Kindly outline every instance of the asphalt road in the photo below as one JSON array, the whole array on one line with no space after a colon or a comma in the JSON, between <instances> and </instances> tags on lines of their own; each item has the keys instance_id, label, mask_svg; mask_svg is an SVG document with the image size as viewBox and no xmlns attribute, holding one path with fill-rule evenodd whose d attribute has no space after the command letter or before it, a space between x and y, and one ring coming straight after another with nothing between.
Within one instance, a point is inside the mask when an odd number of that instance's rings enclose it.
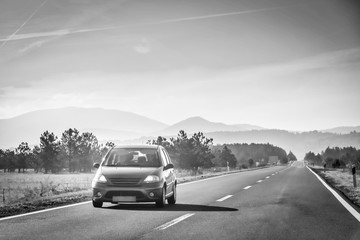
<instances>
[{"instance_id":1,"label":"asphalt road","mask_svg":"<svg viewBox=\"0 0 360 240\"><path fill-rule=\"evenodd\" d=\"M343 207L339 202L301 162L296 162L290 167L277 167L228 175L179 185L178 190L178 203L173 206L167 206L163 209L157 209L154 204L124 204L120 205L106 204L100 209L93 208L90 202L78 205L11 219L0 220L0 239L183 239L312 239L360 239L360 222Z\"/></svg>"}]
</instances>

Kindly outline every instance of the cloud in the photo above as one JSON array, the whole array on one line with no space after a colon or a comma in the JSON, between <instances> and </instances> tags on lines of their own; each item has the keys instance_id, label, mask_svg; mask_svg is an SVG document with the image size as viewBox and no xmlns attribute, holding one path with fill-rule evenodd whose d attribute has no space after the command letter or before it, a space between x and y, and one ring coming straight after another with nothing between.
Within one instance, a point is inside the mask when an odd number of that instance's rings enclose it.
<instances>
[{"instance_id":1,"label":"cloud","mask_svg":"<svg viewBox=\"0 0 360 240\"><path fill-rule=\"evenodd\" d=\"M344 49L336 51L323 53L318 55L312 56L302 59L300 59L287 63L287 69L296 70L312 70L328 68L334 68L359 65L360 63L360 48L352 48L350 49Z\"/></svg>"},{"instance_id":2,"label":"cloud","mask_svg":"<svg viewBox=\"0 0 360 240\"><path fill-rule=\"evenodd\" d=\"M258 76L263 73L266 75L281 75L300 74L298 73L314 70L323 70L330 69L335 70L336 68L349 67L353 66L358 68L360 64L360 48L353 48L349 49L344 49L336 51L329 52L291 61L284 62L280 63L261 65L256 66L236 71L237 73L241 72L242 75L253 76Z\"/></svg>"},{"instance_id":3,"label":"cloud","mask_svg":"<svg viewBox=\"0 0 360 240\"><path fill-rule=\"evenodd\" d=\"M39 48L45 44L45 43L49 42L55 38L50 39L42 40L34 42L19 50L17 51L21 54L25 54L25 53L34 49Z\"/></svg>"},{"instance_id":4,"label":"cloud","mask_svg":"<svg viewBox=\"0 0 360 240\"><path fill-rule=\"evenodd\" d=\"M151 50L151 48L149 42L146 38L143 38L135 47L134 45L134 50L139 53L142 54L146 54L150 52Z\"/></svg>"}]
</instances>

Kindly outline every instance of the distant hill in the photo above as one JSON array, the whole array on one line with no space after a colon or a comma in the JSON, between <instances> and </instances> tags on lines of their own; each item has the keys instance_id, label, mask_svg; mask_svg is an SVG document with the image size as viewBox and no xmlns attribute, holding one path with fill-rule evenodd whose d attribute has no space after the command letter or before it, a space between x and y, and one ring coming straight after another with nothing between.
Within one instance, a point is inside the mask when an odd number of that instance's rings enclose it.
<instances>
[{"instance_id":1,"label":"distant hill","mask_svg":"<svg viewBox=\"0 0 360 240\"><path fill-rule=\"evenodd\" d=\"M152 134L159 136L172 135L176 136L179 130L183 130L189 134L197 132L205 132L226 131L231 132L236 131L240 131L257 130L264 129L261 127L247 124L243 124L229 125L222 123L218 123L212 122L200 117L192 117L185 120L181 121L162 130Z\"/></svg>"},{"instance_id":2,"label":"distant hill","mask_svg":"<svg viewBox=\"0 0 360 240\"><path fill-rule=\"evenodd\" d=\"M217 132L207 133L206 136L214 139L214 144L235 143L268 143L282 148L288 152L292 151L299 160L303 159L306 153L310 151L317 153L320 153L328 147L345 147L352 146L358 149L360 148L360 133L344 134L325 133L316 131L298 133L294 133L283 130L252 130L254 131L236 132Z\"/></svg>"},{"instance_id":3,"label":"distant hill","mask_svg":"<svg viewBox=\"0 0 360 240\"><path fill-rule=\"evenodd\" d=\"M360 149L360 131L359 127L343 127L320 131L316 131L299 133L295 133L284 130L270 130L257 126L245 124L240 124L230 125L212 122L200 117L192 117L179 122L171 126L149 118L129 112L96 108L71 108L51 109L32 112L8 119L0 119L0 149L16 147L22 142L27 142L31 145L39 144L40 135L47 130L54 133L60 138L62 133L69 128L76 128L81 132L93 132L100 142L112 141L117 144L121 144L146 143L147 140L156 139L157 136L170 137L176 137L179 131L183 130L190 136L196 132L203 132L206 137L210 137L214 139L214 144L235 143L268 143L282 148L288 152L291 150L298 159L302 159L308 151L319 153L329 147L345 147L352 146Z\"/></svg>"},{"instance_id":4,"label":"distant hill","mask_svg":"<svg viewBox=\"0 0 360 240\"><path fill-rule=\"evenodd\" d=\"M105 138L124 139L139 137L144 134L166 128L169 125L133 113L116 110L109 110L97 108L82 108L68 107L70 108L53 109L36 111L21 115L13 118L0 120L0 148L7 148L16 147L23 141L32 144L39 144L40 135L47 130L54 133L60 138L62 133L67 129L72 128L76 128L81 132L88 131L93 132L97 137L97 134Z\"/></svg>"},{"instance_id":5,"label":"distant hill","mask_svg":"<svg viewBox=\"0 0 360 240\"><path fill-rule=\"evenodd\" d=\"M356 132L360 132L360 126L357 126L353 127L338 127L329 129L321 130L321 132L325 132L341 134L347 134L355 131Z\"/></svg>"}]
</instances>

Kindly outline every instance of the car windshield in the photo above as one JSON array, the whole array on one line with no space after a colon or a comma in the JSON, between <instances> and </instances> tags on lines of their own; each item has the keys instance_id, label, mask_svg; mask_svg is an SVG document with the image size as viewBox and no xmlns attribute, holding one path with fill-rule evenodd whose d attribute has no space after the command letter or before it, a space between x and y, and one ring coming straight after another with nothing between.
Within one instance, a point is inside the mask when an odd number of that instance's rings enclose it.
<instances>
[{"instance_id":1,"label":"car windshield","mask_svg":"<svg viewBox=\"0 0 360 240\"><path fill-rule=\"evenodd\" d=\"M102 165L103 166L126 167L130 166L139 167L159 167L160 163L158 155L156 149L124 148L115 148L110 151L107 155L105 160Z\"/></svg>"}]
</instances>

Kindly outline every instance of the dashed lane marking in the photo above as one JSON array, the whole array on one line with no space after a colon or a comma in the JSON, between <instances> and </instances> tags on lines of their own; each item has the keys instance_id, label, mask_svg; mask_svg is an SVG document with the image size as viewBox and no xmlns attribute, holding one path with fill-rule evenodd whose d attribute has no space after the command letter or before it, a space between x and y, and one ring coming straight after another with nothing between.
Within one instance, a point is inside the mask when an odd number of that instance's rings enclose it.
<instances>
[{"instance_id":1,"label":"dashed lane marking","mask_svg":"<svg viewBox=\"0 0 360 240\"><path fill-rule=\"evenodd\" d=\"M267 176L266 179L270 178L270 176Z\"/></svg>"},{"instance_id":2,"label":"dashed lane marking","mask_svg":"<svg viewBox=\"0 0 360 240\"><path fill-rule=\"evenodd\" d=\"M248 186L242 189L246 190L252 187L250 186Z\"/></svg>"},{"instance_id":3,"label":"dashed lane marking","mask_svg":"<svg viewBox=\"0 0 360 240\"><path fill-rule=\"evenodd\" d=\"M228 195L224 197L217 200L215 201L221 202L233 196L234 195Z\"/></svg>"},{"instance_id":4,"label":"dashed lane marking","mask_svg":"<svg viewBox=\"0 0 360 240\"><path fill-rule=\"evenodd\" d=\"M264 180L258 180L257 183L260 183Z\"/></svg>"},{"instance_id":5,"label":"dashed lane marking","mask_svg":"<svg viewBox=\"0 0 360 240\"><path fill-rule=\"evenodd\" d=\"M157 230L164 230L184 220L194 215L196 213L189 213L187 214L186 214L175 219L160 226L154 229Z\"/></svg>"}]
</instances>

